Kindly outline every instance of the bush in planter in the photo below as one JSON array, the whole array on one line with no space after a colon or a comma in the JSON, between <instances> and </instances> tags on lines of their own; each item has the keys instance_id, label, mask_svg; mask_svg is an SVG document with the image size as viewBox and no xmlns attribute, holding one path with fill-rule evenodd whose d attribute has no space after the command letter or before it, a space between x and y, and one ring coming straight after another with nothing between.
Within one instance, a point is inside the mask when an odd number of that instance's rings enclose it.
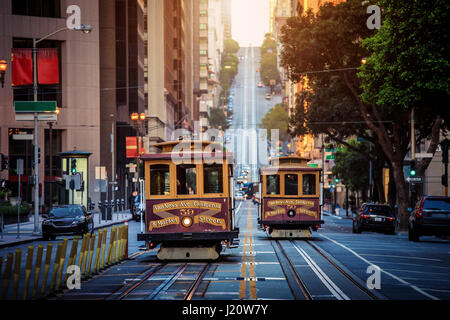
<instances>
[{"instance_id":1,"label":"bush in planter","mask_svg":"<svg viewBox=\"0 0 450 320\"><path fill-rule=\"evenodd\" d=\"M0 215L4 214L3 215L4 219L4 224L5 224L17 223L17 218L18 208L17 206L13 206L9 203L5 204L0 205ZM28 217L31 207L31 205L26 202L21 203L20 214L20 218L21 222L23 222L28 221Z\"/></svg>"}]
</instances>

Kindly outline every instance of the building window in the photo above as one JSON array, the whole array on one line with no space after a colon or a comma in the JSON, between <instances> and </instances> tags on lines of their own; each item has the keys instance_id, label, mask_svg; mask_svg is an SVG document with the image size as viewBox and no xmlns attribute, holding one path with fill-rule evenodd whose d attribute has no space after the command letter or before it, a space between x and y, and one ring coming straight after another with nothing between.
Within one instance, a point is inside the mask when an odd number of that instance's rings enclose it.
<instances>
[{"instance_id":1,"label":"building window","mask_svg":"<svg viewBox=\"0 0 450 320\"><path fill-rule=\"evenodd\" d=\"M54 18L61 18L61 0L11 0L12 6L12 15L19 15L32 16Z\"/></svg>"},{"instance_id":2,"label":"building window","mask_svg":"<svg viewBox=\"0 0 450 320\"><path fill-rule=\"evenodd\" d=\"M200 50L200 55L207 55L207 51L205 50Z\"/></svg>"},{"instance_id":3,"label":"building window","mask_svg":"<svg viewBox=\"0 0 450 320\"><path fill-rule=\"evenodd\" d=\"M196 173L196 165L177 165L177 195L190 195L197 194Z\"/></svg>"},{"instance_id":4,"label":"building window","mask_svg":"<svg viewBox=\"0 0 450 320\"><path fill-rule=\"evenodd\" d=\"M266 194L271 195L276 195L280 194L280 179L279 175L270 175L266 176Z\"/></svg>"},{"instance_id":5,"label":"building window","mask_svg":"<svg viewBox=\"0 0 450 320\"><path fill-rule=\"evenodd\" d=\"M150 195L170 195L170 176L169 165L150 165Z\"/></svg>"},{"instance_id":6,"label":"building window","mask_svg":"<svg viewBox=\"0 0 450 320\"><path fill-rule=\"evenodd\" d=\"M296 174L286 174L285 177L285 195L298 195L298 175Z\"/></svg>"},{"instance_id":7,"label":"building window","mask_svg":"<svg viewBox=\"0 0 450 320\"><path fill-rule=\"evenodd\" d=\"M204 167L204 193L210 194L219 193L223 193L223 176L222 165L215 164L209 165L205 164Z\"/></svg>"},{"instance_id":8,"label":"building window","mask_svg":"<svg viewBox=\"0 0 450 320\"><path fill-rule=\"evenodd\" d=\"M200 10L200 16L207 16L207 10Z\"/></svg>"},{"instance_id":9,"label":"building window","mask_svg":"<svg viewBox=\"0 0 450 320\"><path fill-rule=\"evenodd\" d=\"M302 194L305 195L315 195L316 193L316 175L314 174L304 174L302 178L303 180L302 187Z\"/></svg>"},{"instance_id":10,"label":"building window","mask_svg":"<svg viewBox=\"0 0 450 320\"><path fill-rule=\"evenodd\" d=\"M207 28L207 24L201 23L200 26L200 30L206 30Z\"/></svg>"}]
</instances>

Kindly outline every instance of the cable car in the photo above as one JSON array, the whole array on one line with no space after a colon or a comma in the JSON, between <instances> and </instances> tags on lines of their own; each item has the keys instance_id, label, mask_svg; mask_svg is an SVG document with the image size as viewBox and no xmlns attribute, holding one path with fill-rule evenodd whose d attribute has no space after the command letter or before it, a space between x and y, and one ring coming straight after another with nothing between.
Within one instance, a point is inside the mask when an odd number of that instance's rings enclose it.
<instances>
[{"instance_id":1,"label":"cable car","mask_svg":"<svg viewBox=\"0 0 450 320\"><path fill-rule=\"evenodd\" d=\"M235 226L234 205L233 155L225 151L220 143L205 141L185 141L181 140L156 144L157 152L140 156L144 160L145 176L145 196L146 200L145 229L138 236L138 241L145 241L150 248L160 245L157 257L161 260L217 260L223 248L222 243L229 247L235 247L238 240L239 229Z\"/></svg>"},{"instance_id":2,"label":"cable car","mask_svg":"<svg viewBox=\"0 0 450 320\"><path fill-rule=\"evenodd\" d=\"M312 236L312 231L317 231L320 226L324 222L321 218L321 214L319 200L320 196L319 191L320 168L312 168L307 166L308 159L289 156L291 157L280 157L278 165L274 163L267 167L260 169L260 197L261 195L258 221L260 228L268 232L269 236L273 238L308 238Z\"/></svg>"}]
</instances>

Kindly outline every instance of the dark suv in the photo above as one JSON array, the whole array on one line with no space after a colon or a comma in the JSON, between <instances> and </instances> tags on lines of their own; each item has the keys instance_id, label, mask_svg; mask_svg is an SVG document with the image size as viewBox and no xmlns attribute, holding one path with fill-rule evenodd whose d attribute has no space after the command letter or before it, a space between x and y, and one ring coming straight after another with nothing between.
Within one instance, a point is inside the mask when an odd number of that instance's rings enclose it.
<instances>
[{"instance_id":1,"label":"dark suv","mask_svg":"<svg viewBox=\"0 0 450 320\"><path fill-rule=\"evenodd\" d=\"M448 236L450 235L450 197L438 196L424 196L417 203L409 218L409 229L408 238L412 241L419 241L419 237L423 235Z\"/></svg>"},{"instance_id":2,"label":"dark suv","mask_svg":"<svg viewBox=\"0 0 450 320\"><path fill-rule=\"evenodd\" d=\"M396 230L396 218L391 209L389 205L378 204L372 203L364 203L361 207L357 214L353 218L353 233L361 233L361 231L379 231L384 232L390 234L395 234Z\"/></svg>"}]
</instances>

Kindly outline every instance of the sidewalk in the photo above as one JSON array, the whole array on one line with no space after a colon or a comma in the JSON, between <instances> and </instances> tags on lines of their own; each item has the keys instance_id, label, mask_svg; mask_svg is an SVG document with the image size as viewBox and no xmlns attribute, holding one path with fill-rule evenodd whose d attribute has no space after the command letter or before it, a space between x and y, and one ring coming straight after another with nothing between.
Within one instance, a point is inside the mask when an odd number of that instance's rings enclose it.
<instances>
[{"instance_id":1,"label":"sidewalk","mask_svg":"<svg viewBox=\"0 0 450 320\"><path fill-rule=\"evenodd\" d=\"M345 209L341 208L339 208L339 215L334 214L336 213L332 213L329 211L323 211L323 214L329 216L337 217L343 219L352 219L352 213L349 213L348 217Z\"/></svg>"},{"instance_id":2,"label":"sidewalk","mask_svg":"<svg viewBox=\"0 0 450 320\"><path fill-rule=\"evenodd\" d=\"M43 240L42 235L33 235L34 225L34 221L20 223L20 238L17 238L17 224L4 225L3 236L0 231L0 248L3 248L28 243L30 242ZM112 220L107 221L103 220L98 221L101 217L100 213L93 213L94 223L94 230L99 229L118 224L124 223L124 222L132 219L132 216L128 209L125 211L119 211L112 214ZM42 218L40 215L39 220L39 232L41 232Z\"/></svg>"}]
</instances>

